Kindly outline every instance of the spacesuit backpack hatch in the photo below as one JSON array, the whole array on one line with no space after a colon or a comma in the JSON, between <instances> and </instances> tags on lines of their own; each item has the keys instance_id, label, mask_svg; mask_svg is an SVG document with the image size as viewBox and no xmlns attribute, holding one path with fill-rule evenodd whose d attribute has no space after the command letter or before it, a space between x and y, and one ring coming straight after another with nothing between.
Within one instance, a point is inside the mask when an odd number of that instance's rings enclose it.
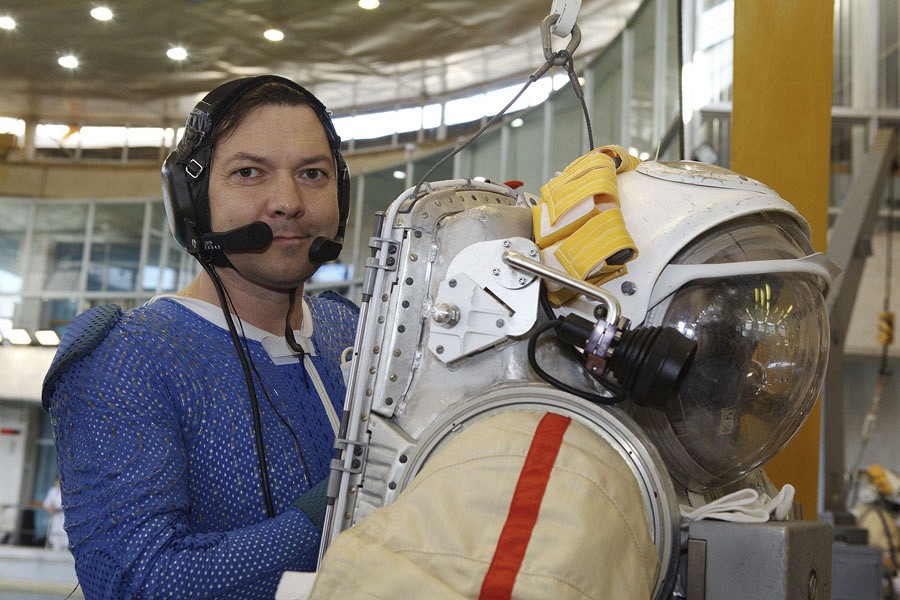
<instances>
[{"instance_id":1,"label":"spacesuit backpack hatch","mask_svg":"<svg viewBox=\"0 0 900 600\"><path fill-rule=\"evenodd\" d=\"M341 433L337 442L320 569L312 596L391 598L672 598L683 553L679 504L685 513L733 489L772 490L758 467L784 447L810 413L822 381L830 340L824 299L833 274L831 263L811 248L809 226L793 207L765 185L727 170L691 162L642 162L615 146L590 151L544 187L540 198L499 184L464 179L429 183L403 193L381 217L373 237Z\"/></svg>"}]
</instances>

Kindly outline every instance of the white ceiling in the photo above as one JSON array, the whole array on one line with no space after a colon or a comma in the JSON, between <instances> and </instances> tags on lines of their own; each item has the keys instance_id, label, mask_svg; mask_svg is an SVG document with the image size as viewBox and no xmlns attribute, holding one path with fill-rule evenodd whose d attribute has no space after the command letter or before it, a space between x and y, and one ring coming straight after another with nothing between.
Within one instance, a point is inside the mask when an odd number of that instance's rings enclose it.
<instances>
[{"instance_id":1,"label":"white ceiling","mask_svg":"<svg viewBox=\"0 0 900 600\"><path fill-rule=\"evenodd\" d=\"M16 18L17 29L0 32L0 116L85 124L179 125L196 100L215 85L236 77L272 72L293 78L316 93L331 110L345 114L352 106L377 108L415 102L496 82L525 78L543 62L539 25L551 8L551 0L384 0L377 11L364 11L352 0L109 0L116 17L110 22L95 21L88 12L96 2L77 0L20 0L0 2L0 13ZM575 55L577 63L591 58L620 32L639 4L639 0L583 0L578 22L583 40ZM58 66L56 58L69 51L80 57L80 68L71 72ZM186 62L174 63L164 53L174 44L182 44L190 54ZM285 32L285 40L276 44L262 39L263 30L275 25ZM554 49L567 43L554 37Z\"/></svg>"}]
</instances>

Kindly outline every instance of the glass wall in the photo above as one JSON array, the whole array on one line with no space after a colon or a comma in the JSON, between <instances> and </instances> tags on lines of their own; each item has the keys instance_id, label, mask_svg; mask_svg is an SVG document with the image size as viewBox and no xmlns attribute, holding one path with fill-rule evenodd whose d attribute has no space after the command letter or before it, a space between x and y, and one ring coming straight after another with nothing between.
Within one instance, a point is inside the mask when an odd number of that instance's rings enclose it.
<instances>
[{"instance_id":1,"label":"glass wall","mask_svg":"<svg viewBox=\"0 0 900 600\"><path fill-rule=\"evenodd\" d=\"M833 31L833 94L830 185L829 202L833 217L842 206L854 174L864 163L866 154L877 130L884 127L900 130L900 8L895 0L835 0ZM695 86L685 85L685 101L697 101L699 89L706 102L694 107L699 117L691 122L693 141L689 157L728 167L730 162L731 74L733 31L733 0L708 1L698 0L693 4L696 24L693 47L685 50L694 60L685 67L692 75Z\"/></svg>"},{"instance_id":2,"label":"glass wall","mask_svg":"<svg viewBox=\"0 0 900 600\"><path fill-rule=\"evenodd\" d=\"M541 184L545 181L543 153L534 150L543 146L543 111L533 111L519 118L520 124L508 129L509 137L507 148L507 165L504 175L504 179L521 181L525 189L531 190L537 193Z\"/></svg>"},{"instance_id":3,"label":"glass wall","mask_svg":"<svg viewBox=\"0 0 900 600\"><path fill-rule=\"evenodd\" d=\"M24 328L28 330L53 329L60 333L75 315L94 305L114 302L126 308L138 305L157 293L174 291L187 283L196 273L194 262L176 245L169 232L161 200L35 200L19 198L0 198L0 212L4 217L0 222L0 335L6 337L10 328Z\"/></svg>"},{"instance_id":4,"label":"glass wall","mask_svg":"<svg viewBox=\"0 0 900 600\"><path fill-rule=\"evenodd\" d=\"M20 300L27 266L25 260L27 255L20 250L27 244L25 239L34 209L33 204L24 200L6 203L3 207L4 218L0 220L0 335L3 328L12 328L13 321L17 305Z\"/></svg>"},{"instance_id":5,"label":"glass wall","mask_svg":"<svg viewBox=\"0 0 900 600\"><path fill-rule=\"evenodd\" d=\"M643 5L633 18L633 32L634 44L632 74L632 91L629 108L628 129L630 133L629 146L642 150L646 157L655 154L657 141L654 129L655 93L655 52L657 41L655 37L655 29L657 14L654 10L656 3ZM667 44L664 39L658 43Z\"/></svg>"},{"instance_id":6,"label":"glass wall","mask_svg":"<svg viewBox=\"0 0 900 600\"><path fill-rule=\"evenodd\" d=\"M832 126L830 161L829 207L842 208L851 183L853 173L864 159L868 150L867 137L867 124L863 122L858 122L834 120ZM830 217L834 216L833 210Z\"/></svg>"},{"instance_id":7,"label":"glass wall","mask_svg":"<svg viewBox=\"0 0 900 600\"><path fill-rule=\"evenodd\" d=\"M850 27L850 2L835 2L833 46L833 106L852 106L852 89L850 55L851 43L853 37Z\"/></svg>"},{"instance_id":8,"label":"glass wall","mask_svg":"<svg viewBox=\"0 0 900 600\"><path fill-rule=\"evenodd\" d=\"M885 108L897 108L900 104L900 55L900 48L898 48L898 30L900 30L900 8L896 1L882 0L879 2L878 35L878 47L879 99L878 106Z\"/></svg>"}]
</instances>

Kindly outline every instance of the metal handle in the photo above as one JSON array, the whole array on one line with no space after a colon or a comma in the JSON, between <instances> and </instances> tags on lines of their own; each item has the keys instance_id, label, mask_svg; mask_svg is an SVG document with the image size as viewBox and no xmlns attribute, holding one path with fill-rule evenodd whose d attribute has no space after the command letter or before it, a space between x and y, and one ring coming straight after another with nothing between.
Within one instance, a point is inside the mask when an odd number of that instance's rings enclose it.
<instances>
[{"instance_id":1,"label":"metal handle","mask_svg":"<svg viewBox=\"0 0 900 600\"><path fill-rule=\"evenodd\" d=\"M528 258L519 252L511 251L505 251L502 255L503 261L512 267L554 282L580 293L588 297L599 301L606 305L607 314L604 320L608 323L616 324L620 316L620 306L616 297L604 290L585 281L574 278L565 273L552 268L542 263Z\"/></svg>"}]
</instances>

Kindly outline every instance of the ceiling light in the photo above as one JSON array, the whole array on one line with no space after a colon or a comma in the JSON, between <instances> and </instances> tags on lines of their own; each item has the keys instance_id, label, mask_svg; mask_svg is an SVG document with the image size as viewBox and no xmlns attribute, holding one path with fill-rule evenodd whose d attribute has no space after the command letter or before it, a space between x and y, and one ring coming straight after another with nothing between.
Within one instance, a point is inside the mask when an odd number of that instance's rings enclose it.
<instances>
[{"instance_id":1,"label":"ceiling light","mask_svg":"<svg viewBox=\"0 0 900 600\"><path fill-rule=\"evenodd\" d=\"M0 17L0 29L10 30L15 29L16 25L15 21L12 17L5 15Z\"/></svg>"},{"instance_id":2,"label":"ceiling light","mask_svg":"<svg viewBox=\"0 0 900 600\"><path fill-rule=\"evenodd\" d=\"M68 69L73 69L77 68L79 64L79 60L74 55L68 54L59 57L57 62L61 66Z\"/></svg>"},{"instance_id":3,"label":"ceiling light","mask_svg":"<svg viewBox=\"0 0 900 600\"><path fill-rule=\"evenodd\" d=\"M523 126L524 122L522 118L515 118L510 122L510 126L513 128L517 128Z\"/></svg>"},{"instance_id":4,"label":"ceiling light","mask_svg":"<svg viewBox=\"0 0 900 600\"><path fill-rule=\"evenodd\" d=\"M358 0L359 7L368 10L370 10L378 8L380 4L379 0Z\"/></svg>"},{"instance_id":5,"label":"ceiling light","mask_svg":"<svg viewBox=\"0 0 900 600\"><path fill-rule=\"evenodd\" d=\"M405 171L400 170L397 170L393 171L393 177L397 179L405 179L406 175Z\"/></svg>"},{"instance_id":6,"label":"ceiling light","mask_svg":"<svg viewBox=\"0 0 900 600\"><path fill-rule=\"evenodd\" d=\"M7 339L11 344L18 345L27 345L31 344L31 337L25 329L10 329L7 333Z\"/></svg>"},{"instance_id":7,"label":"ceiling light","mask_svg":"<svg viewBox=\"0 0 900 600\"><path fill-rule=\"evenodd\" d=\"M188 55L187 50L180 46L176 46L169 48L166 53L169 58L173 60L180 61L186 59Z\"/></svg>"},{"instance_id":8,"label":"ceiling light","mask_svg":"<svg viewBox=\"0 0 900 600\"><path fill-rule=\"evenodd\" d=\"M264 32L264 36L267 40L275 42L282 41L284 38L284 34L281 30L274 28L270 28Z\"/></svg>"},{"instance_id":9,"label":"ceiling light","mask_svg":"<svg viewBox=\"0 0 900 600\"><path fill-rule=\"evenodd\" d=\"M56 331L52 330L37 330L34 334L36 339L41 346L58 346L60 342L60 339Z\"/></svg>"},{"instance_id":10,"label":"ceiling light","mask_svg":"<svg viewBox=\"0 0 900 600\"><path fill-rule=\"evenodd\" d=\"M99 21L108 21L113 18L113 14L111 10L106 6L97 6L90 11L90 15L95 19Z\"/></svg>"}]
</instances>

